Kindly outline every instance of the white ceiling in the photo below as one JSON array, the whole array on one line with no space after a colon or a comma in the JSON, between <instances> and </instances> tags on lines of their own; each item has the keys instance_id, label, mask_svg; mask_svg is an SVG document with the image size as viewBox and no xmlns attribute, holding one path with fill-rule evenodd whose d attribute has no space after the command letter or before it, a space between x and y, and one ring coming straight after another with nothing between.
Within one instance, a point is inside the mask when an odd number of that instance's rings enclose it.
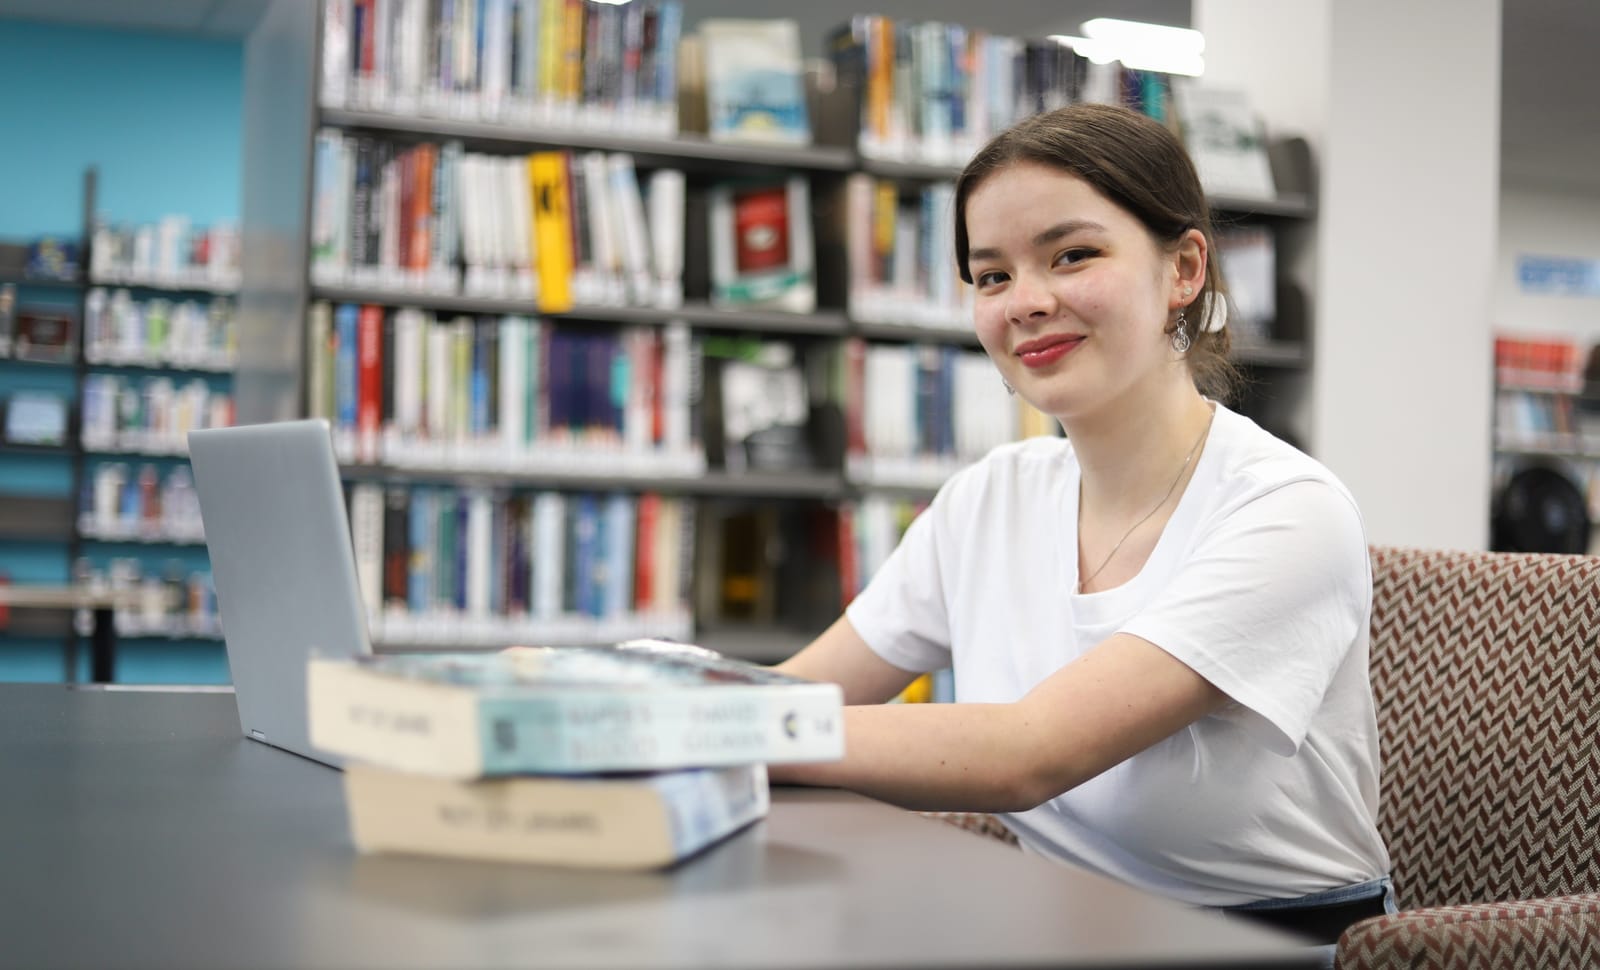
<instances>
[{"instance_id":1,"label":"white ceiling","mask_svg":"<svg viewBox=\"0 0 1600 970\"><path fill-rule=\"evenodd\" d=\"M1502 170L1506 181L1579 190L1600 195L1600 58L1592 50L1600 34L1600 4L1592 0L1503 0L1502 83ZM0 17L184 33L216 38L239 38L248 32L269 0L0 0ZM995 20L990 29L1033 33L1033 28L1064 30L1088 16L1111 14L1168 23L1188 23L1189 0L1058 0L1054 4L1010 3L973 8L968 0L918 0L918 13L930 19ZM864 5L854 0L813 0L797 11L791 0L689 0L697 15L722 14L821 16L831 24ZM1418 105L1419 115L1426 117L1426 105ZM889 0L864 6L890 6ZM773 2L774 10L756 9Z\"/></svg>"}]
</instances>

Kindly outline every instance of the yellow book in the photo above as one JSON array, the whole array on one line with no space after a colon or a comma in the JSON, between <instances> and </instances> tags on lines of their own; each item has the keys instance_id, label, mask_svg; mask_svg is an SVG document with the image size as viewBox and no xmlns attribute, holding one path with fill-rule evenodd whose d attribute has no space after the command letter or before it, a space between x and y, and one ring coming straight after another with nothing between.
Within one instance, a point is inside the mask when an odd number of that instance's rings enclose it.
<instances>
[{"instance_id":1,"label":"yellow book","mask_svg":"<svg viewBox=\"0 0 1600 970\"><path fill-rule=\"evenodd\" d=\"M566 151L536 152L528 157L527 167L533 208L533 245L539 282L539 307L542 313L568 312L573 306L571 279L573 271L572 220L568 173L569 155Z\"/></svg>"},{"instance_id":2,"label":"yellow book","mask_svg":"<svg viewBox=\"0 0 1600 970\"><path fill-rule=\"evenodd\" d=\"M567 0L563 23L564 31L562 50L562 96L568 103L576 105L582 101L583 89L583 66L586 10L582 0ZM597 51L592 56L599 56Z\"/></svg>"},{"instance_id":3,"label":"yellow book","mask_svg":"<svg viewBox=\"0 0 1600 970\"><path fill-rule=\"evenodd\" d=\"M540 98L549 104L561 99L565 73L561 70L561 59L565 34L563 28L565 0L540 0L540 45L537 88Z\"/></svg>"}]
</instances>

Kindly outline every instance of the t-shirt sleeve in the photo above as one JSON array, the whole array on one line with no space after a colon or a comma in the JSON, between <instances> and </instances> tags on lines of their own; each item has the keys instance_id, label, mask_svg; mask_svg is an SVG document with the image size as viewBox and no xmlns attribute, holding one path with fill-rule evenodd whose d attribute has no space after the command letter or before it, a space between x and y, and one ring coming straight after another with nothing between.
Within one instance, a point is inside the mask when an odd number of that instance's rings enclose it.
<instances>
[{"instance_id":1,"label":"t-shirt sleeve","mask_svg":"<svg viewBox=\"0 0 1600 970\"><path fill-rule=\"evenodd\" d=\"M1370 566L1362 522L1352 500L1325 481L1301 480L1260 495L1228 513L1206 533L1160 595L1118 631L1140 636L1185 663L1237 702L1220 716L1235 718L1280 754L1297 751L1336 671L1370 619L1371 593Z\"/></svg>"},{"instance_id":2,"label":"t-shirt sleeve","mask_svg":"<svg viewBox=\"0 0 1600 970\"><path fill-rule=\"evenodd\" d=\"M946 668L951 662L949 618L939 559L942 545L937 522L942 510L943 494L909 526L902 540L845 611L851 625L873 651L890 664L907 671L924 672Z\"/></svg>"}]
</instances>

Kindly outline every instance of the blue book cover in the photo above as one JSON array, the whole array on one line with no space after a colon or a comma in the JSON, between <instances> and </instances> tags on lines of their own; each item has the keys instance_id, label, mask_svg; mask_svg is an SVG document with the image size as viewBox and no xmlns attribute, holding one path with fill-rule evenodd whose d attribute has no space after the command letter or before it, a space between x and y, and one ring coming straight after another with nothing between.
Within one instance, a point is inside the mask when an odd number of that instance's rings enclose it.
<instances>
[{"instance_id":1,"label":"blue book cover","mask_svg":"<svg viewBox=\"0 0 1600 970\"><path fill-rule=\"evenodd\" d=\"M325 751L398 770L461 778L522 772L565 774L835 760L843 754L842 693L836 684L805 681L693 646L656 641L635 641L607 647L520 647L494 653L383 654L312 659L308 675L308 708L312 744Z\"/></svg>"},{"instance_id":2,"label":"blue book cover","mask_svg":"<svg viewBox=\"0 0 1600 970\"><path fill-rule=\"evenodd\" d=\"M425 614L433 602L434 559L436 544L435 530L437 522L436 493L432 488L420 487L413 490L410 506L409 537L410 559L408 570L407 608L413 615Z\"/></svg>"},{"instance_id":3,"label":"blue book cover","mask_svg":"<svg viewBox=\"0 0 1600 970\"><path fill-rule=\"evenodd\" d=\"M356 304L339 304L335 310L334 321L336 337L335 382L336 425L342 429L355 429L357 422L357 402L359 383L359 358L357 353L359 308Z\"/></svg>"},{"instance_id":4,"label":"blue book cover","mask_svg":"<svg viewBox=\"0 0 1600 970\"><path fill-rule=\"evenodd\" d=\"M606 580L601 615L613 618L621 617L630 612L633 599L633 582L635 570L635 526L637 497L621 493L613 493L606 497L604 534L605 538Z\"/></svg>"}]
</instances>

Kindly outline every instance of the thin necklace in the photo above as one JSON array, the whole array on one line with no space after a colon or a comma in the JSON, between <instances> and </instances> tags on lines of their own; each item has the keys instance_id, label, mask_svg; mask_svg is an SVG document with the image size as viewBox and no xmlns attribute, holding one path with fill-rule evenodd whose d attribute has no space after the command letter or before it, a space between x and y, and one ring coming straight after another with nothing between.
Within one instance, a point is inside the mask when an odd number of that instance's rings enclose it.
<instances>
[{"instance_id":1,"label":"thin necklace","mask_svg":"<svg viewBox=\"0 0 1600 970\"><path fill-rule=\"evenodd\" d=\"M1207 436L1215 414L1214 408L1201 434L1195 441L1178 472L1161 500L1148 512L1130 527L1112 548L1100 565L1087 576L1081 579L1078 584L1078 592L1083 593L1084 589L1108 564L1128 538L1163 506L1171 496L1187 468ZM1079 513L1081 517L1082 493L1082 482L1080 477Z\"/></svg>"}]
</instances>

